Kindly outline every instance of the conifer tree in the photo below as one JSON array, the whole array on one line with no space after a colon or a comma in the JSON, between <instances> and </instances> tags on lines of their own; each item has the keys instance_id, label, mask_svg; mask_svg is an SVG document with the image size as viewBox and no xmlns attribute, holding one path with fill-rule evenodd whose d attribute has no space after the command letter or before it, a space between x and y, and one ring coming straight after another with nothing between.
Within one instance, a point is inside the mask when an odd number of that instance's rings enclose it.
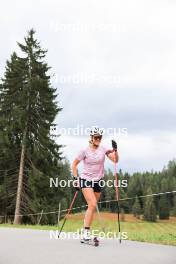
<instances>
[{"instance_id":1,"label":"conifer tree","mask_svg":"<svg viewBox=\"0 0 176 264\"><path fill-rule=\"evenodd\" d=\"M157 219L156 210L153 198L152 196L148 196L146 199L144 209L144 219L148 221L155 222L156 222ZM150 186L147 191L147 194L152 194L152 191Z\"/></svg>"},{"instance_id":2,"label":"conifer tree","mask_svg":"<svg viewBox=\"0 0 176 264\"><path fill-rule=\"evenodd\" d=\"M159 219L169 219L170 212L169 209L169 203L167 195L161 195L160 199L159 200Z\"/></svg>"},{"instance_id":3,"label":"conifer tree","mask_svg":"<svg viewBox=\"0 0 176 264\"><path fill-rule=\"evenodd\" d=\"M5 74L2 80L1 91L1 117L4 134L8 139L8 149L19 150L20 154L18 162L19 166L18 173L18 180L16 200L14 224L19 224L21 221L20 214L26 210L32 208L30 196L33 196L39 186L31 185L32 179L29 177L35 178L33 174L40 176L40 180L46 187L50 176L57 175L59 171L59 167L57 163L61 158L60 146L55 143L51 136L51 129L57 125L53 122L61 109L55 100L57 96L56 89L51 86L50 77L48 73L49 68L47 64L44 60L47 51L42 49L39 42L35 38L35 32L33 29L29 31L24 44L17 43L23 54L20 58L16 53L12 53L11 60L7 62Z\"/></svg>"},{"instance_id":4,"label":"conifer tree","mask_svg":"<svg viewBox=\"0 0 176 264\"><path fill-rule=\"evenodd\" d=\"M133 215L137 218L139 218L141 213L141 207L137 196L136 195L135 202L132 209L133 213Z\"/></svg>"}]
</instances>

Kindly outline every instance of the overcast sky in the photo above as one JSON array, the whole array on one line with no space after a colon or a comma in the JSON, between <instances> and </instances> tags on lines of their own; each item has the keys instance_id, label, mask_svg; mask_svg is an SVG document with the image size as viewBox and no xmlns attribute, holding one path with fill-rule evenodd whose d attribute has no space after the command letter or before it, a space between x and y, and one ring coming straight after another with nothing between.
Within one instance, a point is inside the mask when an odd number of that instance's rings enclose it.
<instances>
[{"instance_id":1,"label":"overcast sky","mask_svg":"<svg viewBox=\"0 0 176 264\"><path fill-rule=\"evenodd\" d=\"M106 135L102 143L110 147L110 139L118 136L118 141L120 156L119 167L128 172L151 170L161 170L166 163L175 157L176 141L176 108L175 104L176 88L176 1L172 0L95 0L62 0L23 1L18 0L14 1L6 0L1 4L0 27L1 31L0 68L0 74L3 74L6 61L14 50L18 52L16 41L22 42L27 30L33 27L36 31L37 37L41 42L42 48L48 48L47 61L52 68L53 80L53 85L58 88L59 95L58 100L63 109L62 113L57 118L58 128L73 128L78 126L89 127L94 124L106 128L127 129L127 135ZM76 136L67 134L60 137L57 141L67 145L64 149L64 153L71 162L81 148L87 145L88 138L84 136ZM106 168L110 166L110 162L106 162Z\"/></svg>"}]
</instances>

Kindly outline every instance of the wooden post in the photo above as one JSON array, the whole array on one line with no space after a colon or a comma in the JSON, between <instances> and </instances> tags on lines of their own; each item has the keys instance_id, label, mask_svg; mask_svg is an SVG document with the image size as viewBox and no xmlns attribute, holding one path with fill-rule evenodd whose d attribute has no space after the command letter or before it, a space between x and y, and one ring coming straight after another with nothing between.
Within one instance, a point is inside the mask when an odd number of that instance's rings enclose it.
<instances>
[{"instance_id":1,"label":"wooden post","mask_svg":"<svg viewBox=\"0 0 176 264\"><path fill-rule=\"evenodd\" d=\"M40 217L37 224L39 225L43 214L43 209L42 211Z\"/></svg>"},{"instance_id":2,"label":"wooden post","mask_svg":"<svg viewBox=\"0 0 176 264\"><path fill-rule=\"evenodd\" d=\"M59 203L58 217L58 221L57 222L59 228L60 217L61 213L61 203Z\"/></svg>"}]
</instances>

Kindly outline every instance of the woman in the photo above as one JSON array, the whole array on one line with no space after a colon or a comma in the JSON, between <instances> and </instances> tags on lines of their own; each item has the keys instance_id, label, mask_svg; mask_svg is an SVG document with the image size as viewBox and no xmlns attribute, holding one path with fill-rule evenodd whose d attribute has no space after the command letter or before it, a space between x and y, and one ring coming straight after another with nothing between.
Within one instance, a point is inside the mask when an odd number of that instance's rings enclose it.
<instances>
[{"instance_id":1,"label":"woman","mask_svg":"<svg viewBox=\"0 0 176 264\"><path fill-rule=\"evenodd\" d=\"M103 133L102 129L95 127L91 130L90 137L89 146L81 151L74 161L72 167L73 176L76 183L82 190L83 195L88 205L88 208L85 215L84 223L83 240L87 241L91 239L90 230L91 225L93 220L94 213L98 202L100 198L101 192L100 180L104 177L104 166L105 156L107 156L110 160L114 162L118 162L117 143L112 139L112 144L113 150L109 150L104 147L100 145ZM82 160L84 165L83 170L80 176L80 179L78 179L78 173L77 166Z\"/></svg>"}]
</instances>

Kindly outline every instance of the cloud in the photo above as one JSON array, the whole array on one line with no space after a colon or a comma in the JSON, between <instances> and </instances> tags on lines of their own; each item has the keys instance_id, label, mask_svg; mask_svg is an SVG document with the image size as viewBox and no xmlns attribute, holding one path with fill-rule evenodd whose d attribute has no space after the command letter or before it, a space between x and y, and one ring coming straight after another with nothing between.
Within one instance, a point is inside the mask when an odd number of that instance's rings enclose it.
<instances>
[{"instance_id":1,"label":"cloud","mask_svg":"<svg viewBox=\"0 0 176 264\"><path fill-rule=\"evenodd\" d=\"M145 1L141 0L103 0L99 1L89 0L82 1L60 0L28 1L16 0L12 1L6 0L1 7L0 29L2 38L0 54L1 58L0 65L0 74L3 74L6 60L14 50L19 51L15 41L22 42L27 30L33 27L37 30L37 37L41 42L42 47L48 49L47 60L52 67L51 73L56 75L52 80L54 85L58 88L59 95L58 100L63 109L62 113L57 118L58 126L67 128L81 124L88 126L95 124L105 127L126 127L129 133L128 146L122 144L123 159L121 163L123 168L131 170L152 168L157 169L162 167L168 159L172 159L174 155L172 147L175 143L174 135L176 128L175 122L176 112L175 100L176 96L176 78L175 74L176 64L176 5L176 1L152 0ZM81 147L82 138L76 140L69 137L65 153L72 157L76 148L75 141ZM156 155L155 148L157 144L162 148L167 150L166 157L163 149L160 156ZM135 154L126 155L129 149L133 149L133 141L137 144ZM152 160L149 161L149 152L144 152L151 143L152 154ZM165 138L165 134L171 141L168 148L165 144ZM65 140L64 135L61 140Z\"/></svg>"},{"instance_id":2,"label":"cloud","mask_svg":"<svg viewBox=\"0 0 176 264\"><path fill-rule=\"evenodd\" d=\"M176 147L175 134L168 131L166 132L154 133L151 135L141 135L137 134L125 136L118 136L118 149L120 158L118 168L123 170L123 172L131 172L139 171L162 170L163 168L169 161L171 156L175 158L175 151ZM63 137L58 139L58 143L65 144L64 152L71 164L78 154L80 150L86 148L88 145L88 138L75 136L61 136ZM111 137L104 137L102 144L107 147L111 149ZM105 169L109 168L113 169L113 163L106 158Z\"/></svg>"}]
</instances>

